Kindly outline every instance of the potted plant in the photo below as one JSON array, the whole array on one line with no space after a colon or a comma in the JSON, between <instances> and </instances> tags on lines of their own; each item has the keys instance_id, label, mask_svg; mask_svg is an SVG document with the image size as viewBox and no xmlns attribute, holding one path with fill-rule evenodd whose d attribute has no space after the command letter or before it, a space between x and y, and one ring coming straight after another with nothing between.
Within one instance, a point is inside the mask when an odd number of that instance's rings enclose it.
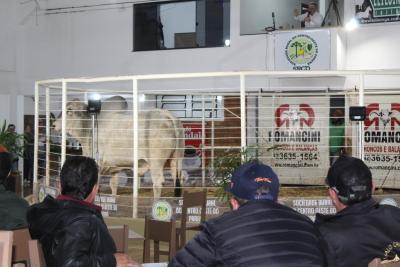
<instances>
[{"instance_id":1,"label":"potted plant","mask_svg":"<svg viewBox=\"0 0 400 267\"><path fill-rule=\"evenodd\" d=\"M8 122L4 121L2 126L0 129L0 146L4 148L9 152L14 154L20 157L23 157L24 147L26 142L25 135L23 134L13 133L8 131L7 127L7 123Z\"/></svg>"},{"instance_id":2,"label":"potted plant","mask_svg":"<svg viewBox=\"0 0 400 267\"><path fill-rule=\"evenodd\" d=\"M217 188L215 193L219 200L226 202L229 202L230 197L230 193L226 191L227 187L230 186L230 183L232 172L241 165L245 163L251 162L258 161L261 156L265 153L278 148L282 146L278 145L275 145L268 147L254 147L250 146L241 150L237 149L229 149L224 151L221 156L217 157L214 163L212 179L214 184Z\"/></svg>"}]
</instances>

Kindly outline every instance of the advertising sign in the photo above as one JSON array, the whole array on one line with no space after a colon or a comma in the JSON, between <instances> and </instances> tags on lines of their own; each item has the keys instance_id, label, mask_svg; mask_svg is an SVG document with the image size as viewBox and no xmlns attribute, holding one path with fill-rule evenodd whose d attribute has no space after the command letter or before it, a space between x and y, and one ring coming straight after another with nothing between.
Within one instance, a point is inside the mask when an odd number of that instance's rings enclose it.
<instances>
[{"instance_id":1,"label":"advertising sign","mask_svg":"<svg viewBox=\"0 0 400 267\"><path fill-rule=\"evenodd\" d=\"M330 70L330 55L331 51L330 38L330 34L329 30L309 30L311 31L281 32L275 34L275 70Z\"/></svg>"},{"instance_id":2,"label":"advertising sign","mask_svg":"<svg viewBox=\"0 0 400 267\"><path fill-rule=\"evenodd\" d=\"M261 130L260 142L262 146L275 146L269 156L264 157L265 163L270 164L277 173L283 183L300 184L323 184L329 164L329 98L318 98L302 97L298 97L285 97L277 98L265 97L261 98L259 123Z\"/></svg>"},{"instance_id":3,"label":"advertising sign","mask_svg":"<svg viewBox=\"0 0 400 267\"><path fill-rule=\"evenodd\" d=\"M396 0L355 0L355 15L359 23L363 24L376 23L389 22L393 22L400 21L400 1Z\"/></svg>"},{"instance_id":4,"label":"advertising sign","mask_svg":"<svg viewBox=\"0 0 400 267\"><path fill-rule=\"evenodd\" d=\"M203 157L202 150L202 123L185 123L183 124L185 131L185 150L183 162L183 168L186 173L187 178L194 182L201 177L202 157Z\"/></svg>"},{"instance_id":5,"label":"advertising sign","mask_svg":"<svg viewBox=\"0 0 400 267\"><path fill-rule=\"evenodd\" d=\"M400 100L399 96L366 96L366 118L364 122L364 161L370 168L374 179L378 186L396 188L400 188L400 180L398 179L400 172Z\"/></svg>"}]
</instances>

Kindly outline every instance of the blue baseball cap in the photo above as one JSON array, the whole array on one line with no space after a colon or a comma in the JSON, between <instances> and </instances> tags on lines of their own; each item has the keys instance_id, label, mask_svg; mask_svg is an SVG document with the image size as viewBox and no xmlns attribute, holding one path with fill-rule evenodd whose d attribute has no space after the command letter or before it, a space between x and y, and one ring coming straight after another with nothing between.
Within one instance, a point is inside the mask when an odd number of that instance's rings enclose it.
<instances>
[{"instance_id":1,"label":"blue baseball cap","mask_svg":"<svg viewBox=\"0 0 400 267\"><path fill-rule=\"evenodd\" d=\"M264 164L257 162L252 162L250 163L246 163L237 168L232 174L230 186L228 190L230 192L235 196L242 199L249 200L257 200L266 199L276 201L278 197L279 191L279 179L275 172L272 169L272 168Z\"/></svg>"}]
</instances>

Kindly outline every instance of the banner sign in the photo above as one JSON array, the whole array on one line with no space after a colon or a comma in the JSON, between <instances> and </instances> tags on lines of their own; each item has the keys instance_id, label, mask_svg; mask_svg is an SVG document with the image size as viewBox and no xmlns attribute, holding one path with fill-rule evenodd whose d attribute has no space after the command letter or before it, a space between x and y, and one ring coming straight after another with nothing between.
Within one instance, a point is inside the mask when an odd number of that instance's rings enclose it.
<instances>
[{"instance_id":1,"label":"banner sign","mask_svg":"<svg viewBox=\"0 0 400 267\"><path fill-rule=\"evenodd\" d=\"M331 215L336 214L336 209L333 205L331 199L327 197L290 197L288 198L280 198L278 201L282 204L290 207L302 214L309 217L313 222L317 213L327 215ZM399 195L374 195L373 198L381 205L389 205L399 207L400 199Z\"/></svg>"},{"instance_id":2,"label":"banner sign","mask_svg":"<svg viewBox=\"0 0 400 267\"><path fill-rule=\"evenodd\" d=\"M393 188L400 188L400 106L400 97L393 95L387 95L383 96L366 96L366 118L364 122L364 161L370 168L374 179L379 187L381 186Z\"/></svg>"},{"instance_id":3,"label":"banner sign","mask_svg":"<svg viewBox=\"0 0 400 267\"><path fill-rule=\"evenodd\" d=\"M309 30L307 31L283 32L277 32L275 35L275 70L330 70L330 57L331 53L330 36L330 30Z\"/></svg>"},{"instance_id":4,"label":"banner sign","mask_svg":"<svg viewBox=\"0 0 400 267\"><path fill-rule=\"evenodd\" d=\"M268 156L262 157L266 163L270 165L276 171L282 182L294 184L323 184L329 165L329 98L325 97L319 97L299 96L297 97L281 97L277 98L265 97L261 97L259 123L261 135L259 139L259 145L269 147L276 146Z\"/></svg>"},{"instance_id":5,"label":"banner sign","mask_svg":"<svg viewBox=\"0 0 400 267\"><path fill-rule=\"evenodd\" d=\"M360 24L365 24L374 23L391 22L400 21L400 0L355 0L355 15Z\"/></svg>"},{"instance_id":6,"label":"banner sign","mask_svg":"<svg viewBox=\"0 0 400 267\"><path fill-rule=\"evenodd\" d=\"M192 184L197 184L195 183L201 184L202 166L202 157L204 156L202 150L202 123L182 123L185 131L185 149L183 163L183 169L184 177Z\"/></svg>"}]
</instances>

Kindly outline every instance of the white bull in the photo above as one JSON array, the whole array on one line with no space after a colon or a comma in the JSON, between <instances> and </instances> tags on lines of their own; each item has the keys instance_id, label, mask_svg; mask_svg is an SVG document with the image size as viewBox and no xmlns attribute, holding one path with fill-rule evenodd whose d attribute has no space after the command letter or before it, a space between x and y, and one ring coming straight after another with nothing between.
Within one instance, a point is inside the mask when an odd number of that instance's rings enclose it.
<instances>
[{"instance_id":1,"label":"white bull","mask_svg":"<svg viewBox=\"0 0 400 267\"><path fill-rule=\"evenodd\" d=\"M150 170L153 183L154 197L159 198L161 194L161 190L164 180L164 168L168 160L170 161L171 176L176 186L175 195L179 194L180 181L181 177L182 163L184 152L184 130L181 122L167 110L153 109L155 110L139 112L138 153L140 161L139 174L141 176L148 170ZM110 185L113 194L117 194L118 180L118 173L124 170L132 170L133 166L133 119L131 114L128 114L124 111L120 112L108 110L99 114L98 119L98 141L99 163L100 169L102 174L111 174ZM66 129L67 133L76 139L81 143L84 156L91 156L91 119L87 112L87 105L78 100L75 100L67 103L67 118ZM61 130L61 119L59 118L54 125L56 130Z\"/></svg>"}]
</instances>

